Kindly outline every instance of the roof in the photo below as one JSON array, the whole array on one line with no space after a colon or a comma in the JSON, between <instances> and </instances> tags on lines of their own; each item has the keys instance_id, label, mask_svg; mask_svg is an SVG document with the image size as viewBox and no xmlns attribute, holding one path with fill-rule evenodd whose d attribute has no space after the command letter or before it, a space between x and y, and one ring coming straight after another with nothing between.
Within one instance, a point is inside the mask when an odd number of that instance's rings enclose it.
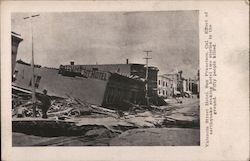
<instances>
[{"instance_id":1,"label":"roof","mask_svg":"<svg viewBox=\"0 0 250 161\"><path fill-rule=\"evenodd\" d=\"M15 36L21 36L21 35L17 33L12 31L11 34Z\"/></svg>"},{"instance_id":2,"label":"roof","mask_svg":"<svg viewBox=\"0 0 250 161\"><path fill-rule=\"evenodd\" d=\"M20 42L24 39L21 38L21 35L14 32L11 32L12 40L16 40Z\"/></svg>"},{"instance_id":3,"label":"roof","mask_svg":"<svg viewBox=\"0 0 250 161\"><path fill-rule=\"evenodd\" d=\"M164 75L158 75L158 77L161 77L166 79L173 80L173 79L168 77Z\"/></svg>"},{"instance_id":4,"label":"roof","mask_svg":"<svg viewBox=\"0 0 250 161\"><path fill-rule=\"evenodd\" d=\"M122 66L131 65L143 65L144 67L144 64L143 64L129 63L127 64L75 64L72 66L111 66L115 65L117 66L124 65ZM64 66L71 65L69 64L65 64L67 65L62 65Z\"/></svg>"}]
</instances>

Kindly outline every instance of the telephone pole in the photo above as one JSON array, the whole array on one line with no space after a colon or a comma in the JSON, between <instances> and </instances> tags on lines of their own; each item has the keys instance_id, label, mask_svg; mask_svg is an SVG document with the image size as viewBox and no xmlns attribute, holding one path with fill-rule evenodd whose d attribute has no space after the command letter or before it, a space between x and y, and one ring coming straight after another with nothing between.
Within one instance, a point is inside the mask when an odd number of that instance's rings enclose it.
<instances>
[{"instance_id":1,"label":"telephone pole","mask_svg":"<svg viewBox=\"0 0 250 161\"><path fill-rule=\"evenodd\" d=\"M145 80L146 78L146 85L145 83L146 90L145 97L147 102L147 106L149 106L149 102L148 91L148 60L151 59L153 59L149 57L149 53L153 51L147 50L143 52L147 53L146 54L146 57L142 59L145 59L146 61L146 75Z\"/></svg>"},{"instance_id":2,"label":"telephone pole","mask_svg":"<svg viewBox=\"0 0 250 161\"><path fill-rule=\"evenodd\" d=\"M29 19L30 23L31 33L32 53L31 51L32 55L31 54L32 58L31 62L32 74L32 96L33 112L33 117L36 117L36 108L35 101L36 103L35 92L35 78L34 63L34 49L33 34L33 29L32 20L35 16L36 17L40 16L38 13L37 15L33 15L26 17L22 18L26 20L27 19Z\"/></svg>"}]
</instances>

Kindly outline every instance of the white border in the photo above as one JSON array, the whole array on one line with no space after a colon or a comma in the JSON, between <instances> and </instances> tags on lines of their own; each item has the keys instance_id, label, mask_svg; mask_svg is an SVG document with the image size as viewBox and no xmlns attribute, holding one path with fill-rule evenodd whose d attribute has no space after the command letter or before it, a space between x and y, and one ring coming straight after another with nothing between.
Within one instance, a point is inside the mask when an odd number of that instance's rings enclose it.
<instances>
[{"instance_id":1,"label":"white border","mask_svg":"<svg viewBox=\"0 0 250 161\"><path fill-rule=\"evenodd\" d=\"M244 51L248 54L249 50L249 37L249 24L248 7L244 1L217 2L199 1L164 1L132 1L84 1L80 2L72 1L39 1L35 2L29 1L11 1L7 2L2 2L1 9L1 54L1 77L2 125L2 160L24 160L28 161L43 160L56 160L60 161L69 160L247 160L249 156L249 104L248 106L249 77L247 76L249 69L241 69L246 67L246 61L241 58L249 59L249 55L238 55L234 53L240 51ZM215 135L210 139L211 145L207 148L204 147L204 130L202 125L204 121L204 113L201 102L201 146L195 147L29 147L25 148L11 147L11 93L11 65L10 26L10 12L54 12L107 11L159 11L174 10L197 10L209 12L210 21L216 30L214 34L216 37L218 61L218 114L214 122L214 127ZM201 75L203 71L202 61L204 63L202 35L200 33L200 55ZM201 87L204 85L201 76ZM201 101L204 97L201 92ZM233 98L232 93L237 93ZM202 21L200 21L200 27L202 27ZM240 62L234 62L235 58Z\"/></svg>"}]
</instances>

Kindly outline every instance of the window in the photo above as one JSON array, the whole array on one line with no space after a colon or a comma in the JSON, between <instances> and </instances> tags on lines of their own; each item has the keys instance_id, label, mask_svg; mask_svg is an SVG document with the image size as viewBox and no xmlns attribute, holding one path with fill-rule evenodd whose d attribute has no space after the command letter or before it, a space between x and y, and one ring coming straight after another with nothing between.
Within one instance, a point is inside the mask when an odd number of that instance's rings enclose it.
<instances>
[{"instance_id":1,"label":"window","mask_svg":"<svg viewBox=\"0 0 250 161\"><path fill-rule=\"evenodd\" d=\"M34 77L35 81L34 79L35 83L35 88L38 88L39 87L40 79L41 81L41 76L37 76L35 75ZM32 84L32 78L29 83L29 86L33 85Z\"/></svg>"},{"instance_id":2,"label":"window","mask_svg":"<svg viewBox=\"0 0 250 161\"><path fill-rule=\"evenodd\" d=\"M163 86L165 86L165 82L163 80Z\"/></svg>"},{"instance_id":3,"label":"window","mask_svg":"<svg viewBox=\"0 0 250 161\"><path fill-rule=\"evenodd\" d=\"M158 92L160 96L161 92L161 91L159 90Z\"/></svg>"},{"instance_id":4,"label":"window","mask_svg":"<svg viewBox=\"0 0 250 161\"><path fill-rule=\"evenodd\" d=\"M41 78L41 76L37 76L35 82L35 87L38 88Z\"/></svg>"},{"instance_id":5,"label":"window","mask_svg":"<svg viewBox=\"0 0 250 161\"><path fill-rule=\"evenodd\" d=\"M160 79L158 82L159 86L160 84Z\"/></svg>"},{"instance_id":6,"label":"window","mask_svg":"<svg viewBox=\"0 0 250 161\"><path fill-rule=\"evenodd\" d=\"M165 91L163 89L163 95L165 95Z\"/></svg>"}]
</instances>

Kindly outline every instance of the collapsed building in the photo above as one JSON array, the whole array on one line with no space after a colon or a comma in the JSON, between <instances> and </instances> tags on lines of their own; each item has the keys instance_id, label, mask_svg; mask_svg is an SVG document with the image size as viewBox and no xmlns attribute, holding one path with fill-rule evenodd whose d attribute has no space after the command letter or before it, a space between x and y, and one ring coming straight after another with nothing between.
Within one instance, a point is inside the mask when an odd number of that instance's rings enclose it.
<instances>
[{"instance_id":1,"label":"collapsed building","mask_svg":"<svg viewBox=\"0 0 250 161\"><path fill-rule=\"evenodd\" d=\"M127 59L125 64L110 64L90 65L75 65L74 62L69 62L72 64L68 65L61 65L59 69L59 73L65 76L81 76L85 77L88 75L87 71L92 70L98 73L98 71L105 71L113 73L116 73L123 76L131 78L134 80L140 80L145 82L146 72L146 68L144 64L142 64L128 63L128 59ZM148 67L148 81L147 79L148 87L148 93L149 97L153 97L153 96L157 95L157 77L158 71L159 71L157 67Z\"/></svg>"},{"instance_id":2,"label":"collapsed building","mask_svg":"<svg viewBox=\"0 0 250 161\"><path fill-rule=\"evenodd\" d=\"M41 93L45 88L48 92L48 95L56 97L66 98L71 97L82 100L87 103L110 108L119 108L124 109L128 108L128 104L134 104L143 105L147 104L146 93L149 98L149 103L156 105L162 105L166 103L157 95L157 79L158 67L150 67L146 68L144 64L136 64L128 63L128 58L125 64L113 64L91 65L75 65L73 61L68 65L62 65L58 68L53 68L43 67L40 65L34 65L34 76L33 76L32 65L21 60L16 61L17 51L19 43L24 40L17 34L12 31L12 92L19 91L26 93L31 93L33 87L31 78L34 77L34 86L36 92ZM148 76L146 81L146 72L148 69ZM147 92L145 87L147 84Z\"/></svg>"},{"instance_id":3,"label":"collapsed building","mask_svg":"<svg viewBox=\"0 0 250 161\"><path fill-rule=\"evenodd\" d=\"M75 65L72 61L70 65L61 65L59 69L43 67L36 65L34 69L35 76L35 87L37 92L41 92L44 88L48 90L48 95L65 98L70 97L76 98L91 104L93 104L113 109L118 108L124 110L128 110L128 104L133 104L146 105L145 92L145 86L146 82L145 77L146 69L143 64L115 64L93 65ZM31 65L18 59L14 73L15 80L12 83L14 90L24 90L31 91L32 87L32 71ZM164 104L165 102L158 97L156 89L157 85L157 75L158 69L155 67L148 67L148 94L151 99L151 104Z\"/></svg>"}]
</instances>

